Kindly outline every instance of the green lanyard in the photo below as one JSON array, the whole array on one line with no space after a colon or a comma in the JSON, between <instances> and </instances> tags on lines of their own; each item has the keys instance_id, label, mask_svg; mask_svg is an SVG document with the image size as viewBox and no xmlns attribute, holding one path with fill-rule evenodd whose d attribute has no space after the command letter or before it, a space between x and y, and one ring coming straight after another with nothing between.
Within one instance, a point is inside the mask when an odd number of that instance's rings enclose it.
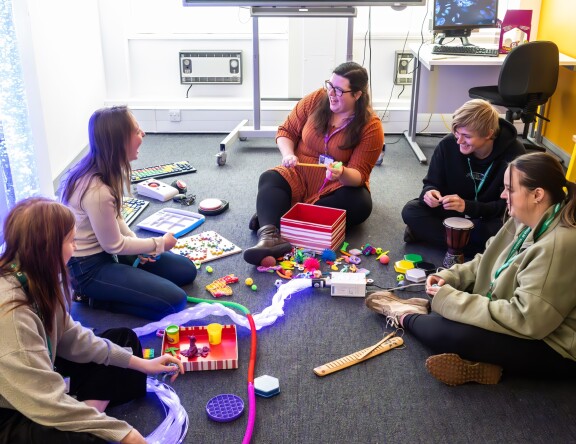
<instances>
[{"instance_id":1,"label":"green lanyard","mask_svg":"<svg viewBox=\"0 0 576 444\"><path fill-rule=\"evenodd\" d=\"M484 174L482 179L478 185L476 185L476 181L474 177L474 173L471 167L470 158L467 158L470 173L474 184L475 192L475 201L477 201L478 195L478 194L483 186L486 179L492 167L494 162L491 163L488 168Z\"/></svg>"},{"instance_id":2,"label":"green lanyard","mask_svg":"<svg viewBox=\"0 0 576 444\"><path fill-rule=\"evenodd\" d=\"M521 232L512 246L505 262L496 270L494 278L491 282L489 288L487 296L491 301L492 292L495 281L504 270L509 267L515 258L519 253L520 248L528 236L531 231L531 228L527 226ZM548 228L561 208L561 204L559 202L554 208L553 212L544 222L534 237L534 242L536 242Z\"/></svg>"}]
</instances>

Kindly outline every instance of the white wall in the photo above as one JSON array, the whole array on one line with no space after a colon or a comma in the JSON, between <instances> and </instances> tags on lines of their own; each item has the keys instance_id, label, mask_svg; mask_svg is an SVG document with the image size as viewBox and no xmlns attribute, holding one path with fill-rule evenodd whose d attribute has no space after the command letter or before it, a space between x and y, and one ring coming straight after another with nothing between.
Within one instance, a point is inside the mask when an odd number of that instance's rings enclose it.
<instances>
[{"instance_id":1,"label":"white wall","mask_svg":"<svg viewBox=\"0 0 576 444\"><path fill-rule=\"evenodd\" d=\"M105 89L102 50L101 52L98 0L61 0L54 2L39 0L17 0L14 10L15 24L19 40L34 142L38 153L38 167L42 176L48 174L50 180L41 184L43 193L51 194L51 181L65 169L87 144L87 124L89 117L94 110L104 105Z\"/></svg>"},{"instance_id":2,"label":"white wall","mask_svg":"<svg viewBox=\"0 0 576 444\"><path fill-rule=\"evenodd\" d=\"M101 16L113 24L110 31L104 26L103 42L107 84L107 104L127 103L134 111L143 129L149 132L229 132L243 119L253 120L252 20L248 9L237 7L220 8L182 7L180 0L126 0L119 9L115 0L100 0ZM321 85L336 65L346 60L348 20L341 18L259 18L261 115L262 125L278 125L295 103L283 99L300 97ZM432 38L428 29L433 0L425 7L410 7L398 12L388 7L358 7L358 15L353 21L353 59L366 67L370 71L373 104L377 111L391 110L391 118L386 131L401 132L407 128L411 86L402 87L393 83L395 50L407 51L408 45ZM243 50L243 85L238 85L184 85L180 85L178 59L179 50ZM497 44L498 30L483 30L472 35L471 41L481 44ZM182 122L169 122L168 109L182 109ZM515 8L520 0L503 0L500 5L503 12L512 1ZM444 132L445 126L441 118L432 120L432 131L438 119L438 129Z\"/></svg>"},{"instance_id":3,"label":"white wall","mask_svg":"<svg viewBox=\"0 0 576 444\"><path fill-rule=\"evenodd\" d=\"M145 131L169 131L228 132L243 118L252 119L252 20L247 8L222 8L182 7L181 0L95 0L46 2L41 0L17 0L16 26L25 34L22 39L23 63L33 131L43 174L52 179L57 178L87 145L87 120L94 110L104 105L122 103L133 107ZM320 19L281 18L259 18L260 36L261 94L264 99L299 97L322 84L335 65L346 59L347 20L339 18ZM428 23L433 0L427 6L395 11L388 7L358 7L358 16L354 21L354 60L370 69L374 105L377 110L393 109L392 119L405 129L411 88L393 85L394 51L430 37ZM243 85L194 85L186 98L187 85L179 85L178 52L184 49L240 49L244 52ZM292 101L262 101L262 125L276 125L294 105ZM500 9L530 7L541 0L502 0ZM167 110L174 108L183 109L183 124L168 123ZM481 34L481 41L493 41L493 37Z\"/></svg>"},{"instance_id":4,"label":"white wall","mask_svg":"<svg viewBox=\"0 0 576 444\"><path fill-rule=\"evenodd\" d=\"M112 22L110 33L104 25L103 42L109 102L127 102L134 106L196 106L209 103L211 99L225 98L231 105L252 106L252 21L248 9L236 7L221 8L182 7L180 0L132 0L131 5L118 8L116 0L100 0L102 17ZM293 18L275 17L259 19L261 83L261 94L263 98L299 97L322 84L335 66L346 59L347 19L337 18ZM371 7L373 88L375 99L387 100L393 75L394 49L402 49L410 28L410 40L419 42L422 20L426 12L426 7L413 7L399 12L387 7ZM185 99L188 86L179 84L178 51L187 49L239 49L243 51L243 85L194 85ZM363 40L369 25L369 9L363 6L354 22L354 60L369 66L370 60L368 43ZM409 95L404 93L404 103L408 100Z\"/></svg>"},{"instance_id":5,"label":"white wall","mask_svg":"<svg viewBox=\"0 0 576 444\"><path fill-rule=\"evenodd\" d=\"M15 14L16 29L30 32L25 39L20 39L23 58L23 69L27 91L34 142L38 147L47 149L49 153L48 160L38 159L42 175L48 170L52 180L73 160L87 144L87 123L91 113L97 108L103 106L106 95L99 23L98 0L87 0L80 2L72 0L61 0L54 2L39 0L18 0L19 8L23 13Z\"/></svg>"},{"instance_id":6,"label":"white wall","mask_svg":"<svg viewBox=\"0 0 576 444\"><path fill-rule=\"evenodd\" d=\"M252 19L248 9L239 7L219 8L182 7L180 0L127 0L118 7L116 0L100 0L100 12L102 17L104 61L107 85L107 104L126 103L133 109L143 129L149 132L229 132L243 119L253 120ZM298 98L321 86L336 65L346 60L348 18L305 18L267 17L259 18L260 86L263 125L278 125L293 106L295 102L281 99ZM376 108L409 109L410 87L393 86L395 50L401 50L411 42L419 42L427 7L413 7L399 12L387 7L362 7L353 21L354 52L353 59L367 67L371 73L374 103ZM243 83L239 85L193 85L180 85L178 59L179 50L243 50ZM182 109L182 122L176 124L168 120L168 109ZM401 116L404 122L408 113ZM368 43L368 28L371 32Z\"/></svg>"}]
</instances>

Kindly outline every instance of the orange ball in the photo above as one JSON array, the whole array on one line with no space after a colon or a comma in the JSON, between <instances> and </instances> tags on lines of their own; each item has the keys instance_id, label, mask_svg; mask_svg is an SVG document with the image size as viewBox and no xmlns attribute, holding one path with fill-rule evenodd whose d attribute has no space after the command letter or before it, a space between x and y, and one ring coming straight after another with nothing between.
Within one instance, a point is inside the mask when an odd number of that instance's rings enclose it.
<instances>
[{"instance_id":1,"label":"orange ball","mask_svg":"<svg viewBox=\"0 0 576 444\"><path fill-rule=\"evenodd\" d=\"M261 261L260 265L266 267L272 267L276 265L276 259L272 256L265 256Z\"/></svg>"},{"instance_id":2,"label":"orange ball","mask_svg":"<svg viewBox=\"0 0 576 444\"><path fill-rule=\"evenodd\" d=\"M385 265L389 264L390 260L389 256L382 254L379 259L380 263Z\"/></svg>"}]
</instances>

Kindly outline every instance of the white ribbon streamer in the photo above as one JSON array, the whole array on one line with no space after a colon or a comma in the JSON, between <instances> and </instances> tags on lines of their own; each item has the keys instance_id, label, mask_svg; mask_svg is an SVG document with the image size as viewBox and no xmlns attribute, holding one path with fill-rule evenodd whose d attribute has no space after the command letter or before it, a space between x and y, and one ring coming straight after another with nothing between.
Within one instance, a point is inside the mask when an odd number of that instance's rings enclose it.
<instances>
[{"instance_id":1,"label":"white ribbon streamer","mask_svg":"<svg viewBox=\"0 0 576 444\"><path fill-rule=\"evenodd\" d=\"M147 443L154 444L177 444L182 443L187 434L189 422L188 414L181 404L178 395L170 386L151 377L147 377L147 392L156 394L163 405L166 413L166 416L162 423L149 435L146 438Z\"/></svg>"},{"instance_id":2,"label":"white ribbon streamer","mask_svg":"<svg viewBox=\"0 0 576 444\"><path fill-rule=\"evenodd\" d=\"M170 324L181 325L185 325L191 320L201 319L210 315L221 316L227 316L234 321L235 324L250 329L250 326L245 316L219 303L200 303L179 312L165 317L159 321L150 323L141 327L133 328L138 337L164 329ZM257 330L273 324L279 317L284 315L283 307L286 299L298 292L311 287L312 279L292 279L285 284L281 285L276 293L272 298L271 305L267 307L261 312L253 315L253 317Z\"/></svg>"}]
</instances>

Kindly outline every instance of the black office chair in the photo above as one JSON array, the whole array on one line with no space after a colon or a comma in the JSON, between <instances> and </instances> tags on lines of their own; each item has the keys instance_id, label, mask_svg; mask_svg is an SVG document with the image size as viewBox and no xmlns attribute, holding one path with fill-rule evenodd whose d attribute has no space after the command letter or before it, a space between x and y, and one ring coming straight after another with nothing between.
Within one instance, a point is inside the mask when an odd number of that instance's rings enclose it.
<instances>
[{"instance_id":1,"label":"black office chair","mask_svg":"<svg viewBox=\"0 0 576 444\"><path fill-rule=\"evenodd\" d=\"M499 76L498 85L474 87L469 90L469 97L484 99L495 105L507 107L506 120L512 123L520 118L524 124L522 139L527 149L534 149L542 151L546 149L530 143L527 139L530 124L534 122L537 117L549 122L549 119L537 113L538 107L546 103L555 91L557 85L559 68L559 51L557 45L549 41L533 41L521 45L512 49L503 62Z\"/></svg>"}]
</instances>

